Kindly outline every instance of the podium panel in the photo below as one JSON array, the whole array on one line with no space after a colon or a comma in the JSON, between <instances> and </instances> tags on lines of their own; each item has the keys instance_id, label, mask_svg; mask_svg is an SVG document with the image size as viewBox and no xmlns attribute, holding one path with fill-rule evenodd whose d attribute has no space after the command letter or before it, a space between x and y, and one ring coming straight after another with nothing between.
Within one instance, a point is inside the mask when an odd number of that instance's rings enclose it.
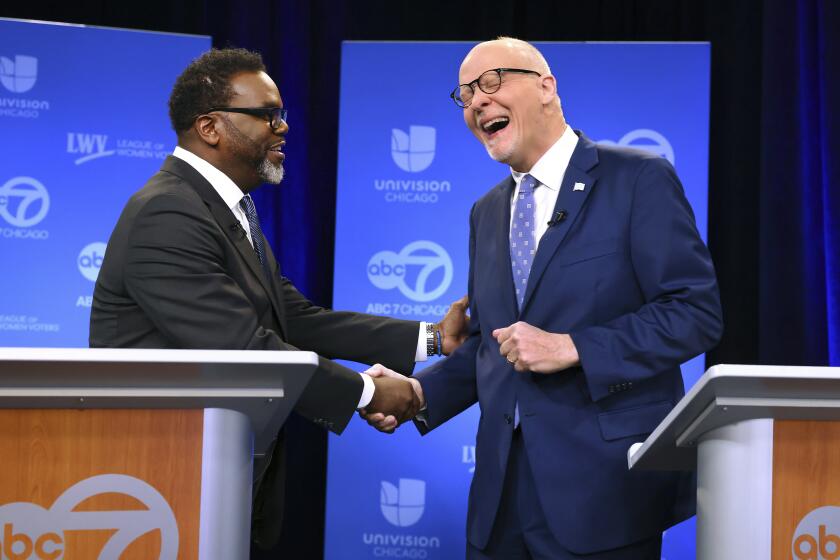
<instances>
[{"instance_id":1,"label":"podium panel","mask_svg":"<svg viewBox=\"0 0 840 560\"><path fill-rule=\"evenodd\" d=\"M697 559L707 560L840 560L840 375L840 368L791 366L719 365L711 367L643 443L634 444L628 452L628 466L633 469L697 470Z\"/></svg>"},{"instance_id":2,"label":"podium panel","mask_svg":"<svg viewBox=\"0 0 840 560\"><path fill-rule=\"evenodd\" d=\"M310 379L319 359L311 352L213 350L0 348L0 560L229 560L249 557L253 456L265 452Z\"/></svg>"},{"instance_id":3,"label":"podium panel","mask_svg":"<svg viewBox=\"0 0 840 560\"><path fill-rule=\"evenodd\" d=\"M0 410L0 505L0 558L34 558L41 559L70 558L119 558L123 560L161 558L198 559L202 456L203 410L42 410Z\"/></svg>"},{"instance_id":4,"label":"podium panel","mask_svg":"<svg viewBox=\"0 0 840 560\"><path fill-rule=\"evenodd\" d=\"M788 421L774 422L773 465L772 560L807 559L840 559L840 539L836 524L840 516L840 422L824 421Z\"/></svg>"}]
</instances>

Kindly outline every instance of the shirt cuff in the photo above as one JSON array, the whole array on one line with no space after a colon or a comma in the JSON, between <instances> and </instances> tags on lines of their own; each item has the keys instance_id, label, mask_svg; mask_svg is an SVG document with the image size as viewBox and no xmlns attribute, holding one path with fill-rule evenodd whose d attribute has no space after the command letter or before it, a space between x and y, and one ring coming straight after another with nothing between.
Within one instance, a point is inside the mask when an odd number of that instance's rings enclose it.
<instances>
[{"instance_id":1,"label":"shirt cuff","mask_svg":"<svg viewBox=\"0 0 840 560\"><path fill-rule=\"evenodd\" d=\"M374 395L375 390L375 386L373 380L368 374L360 373L361 376L364 383L364 387L358 404L357 409L363 408L369 405Z\"/></svg>"},{"instance_id":2,"label":"shirt cuff","mask_svg":"<svg viewBox=\"0 0 840 560\"><path fill-rule=\"evenodd\" d=\"M422 362L428 359L427 351L426 338L426 322L420 321L419 326L418 339L415 356L415 362Z\"/></svg>"},{"instance_id":3,"label":"shirt cuff","mask_svg":"<svg viewBox=\"0 0 840 560\"><path fill-rule=\"evenodd\" d=\"M429 429L429 423L427 410L427 406L424 405L423 409L418 412L414 418L417 422L422 423L425 428Z\"/></svg>"}]
</instances>

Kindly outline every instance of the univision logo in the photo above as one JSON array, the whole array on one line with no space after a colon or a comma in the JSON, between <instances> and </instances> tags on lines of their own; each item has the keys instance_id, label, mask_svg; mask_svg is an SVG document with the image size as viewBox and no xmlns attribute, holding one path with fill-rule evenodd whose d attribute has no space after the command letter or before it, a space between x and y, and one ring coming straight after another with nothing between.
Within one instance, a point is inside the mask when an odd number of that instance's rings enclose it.
<instances>
[{"instance_id":1,"label":"univision logo","mask_svg":"<svg viewBox=\"0 0 840 560\"><path fill-rule=\"evenodd\" d=\"M795 560L837 560L840 556L840 507L832 506L823 506L813 510L804 516L797 526L792 541L792 555Z\"/></svg>"},{"instance_id":2,"label":"univision logo","mask_svg":"<svg viewBox=\"0 0 840 560\"><path fill-rule=\"evenodd\" d=\"M37 78L37 73L38 59L32 56L20 55L16 55L14 62L6 57L0 56L0 81L7 90L16 93L24 93L30 90L35 85Z\"/></svg>"},{"instance_id":3,"label":"univision logo","mask_svg":"<svg viewBox=\"0 0 840 560\"><path fill-rule=\"evenodd\" d=\"M381 481L380 502L380 507L383 515L388 522L397 527L408 527L417 523L423 515L425 507L425 491L426 485L423 480L400 478L398 487L386 481Z\"/></svg>"},{"instance_id":4,"label":"univision logo","mask_svg":"<svg viewBox=\"0 0 840 560\"><path fill-rule=\"evenodd\" d=\"M393 160L398 167L407 172L420 172L429 167L435 156L436 128L427 126L411 125L408 133L396 128L391 131L391 152Z\"/></svg>"}]
</instances>

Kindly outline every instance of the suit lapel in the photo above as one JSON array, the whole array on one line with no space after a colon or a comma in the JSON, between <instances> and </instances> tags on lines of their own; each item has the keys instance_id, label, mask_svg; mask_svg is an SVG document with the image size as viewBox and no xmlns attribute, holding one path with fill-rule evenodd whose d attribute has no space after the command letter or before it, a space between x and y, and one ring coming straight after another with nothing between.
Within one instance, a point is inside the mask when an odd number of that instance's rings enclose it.
<instances>
[{"instance_id":1,"label":"suit lapel","mask_svg":"<svg viewBox=\"0 0 840 560\"><path fill-rule=\"evenodd\" d=\"M580 133L580 139L574 151L563 179L552 216L562 213L565 217L555 225L549 227L541 239L531 269L524 298L522 312L526 309L537 284L544 273L551 259L580 214L585 203L595 185L595 178L588 173L598 162L596 145Z\"/></svg>"},{"instance_id":2,"label":"suit lapel","mask_svg":"<svg viewBox=\"0 0 840 560\"><path fill-rule=\"evenodd\" d=\"M278 324L283 325L281 306L272 282L268 279L262 269L253 246L249 241L245 232L238 220L209 182L189 164L173 156L168 156L162 167L163 170L174 174L185 180L200 196L226 236L235 247L243 260L269 296Z\"/></svg>"},{"instance_id":3,"label":"suit lapel","mask_svg":"<svg viewBox=\"0 0 840 560\"><path fill-rule=\"evenodd\" d=\"M502 297L502 304L512 317L518 316L517 305L510 252L509 226L511 218L511 201L515 187L515 182L512 177L508 177L498 187L497 207L493 209L493 228L496 233L496 241L497 259L500 269L498 273Z\"/></svg>"}]
</instances>

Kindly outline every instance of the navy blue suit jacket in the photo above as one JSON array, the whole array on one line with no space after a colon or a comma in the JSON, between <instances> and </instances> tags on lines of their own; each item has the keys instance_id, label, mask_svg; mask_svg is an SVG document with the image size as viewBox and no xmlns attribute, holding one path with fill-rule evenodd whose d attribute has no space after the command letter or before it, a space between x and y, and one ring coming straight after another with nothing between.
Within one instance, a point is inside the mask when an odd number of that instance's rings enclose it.
<instances>
[{"instance_id":1,"label":"navy blue suit jacket","mask_svg":"<svg viewBox=\"0 0 840 560\"><path fill-rule=\"evenodd\" d=\"M428 429L433 429L478 401L482 410L477 434L476 469L470 493L467 528L469 542L482 549L487 543L499 504L513 429L514 405L519 402L522 434L547 521L558 541L573 552L584 553L617 547L652 536L694 513L694 483L689 473L628 472L626 453L632 443L643 440L685 394L679 364L712 347L720 337L723 324L713 264L696 228L694 217L674 170L665 159L634 149L598 146L581 134L560 190L555 209L567 217L546 231L535 255L521 312L517 309L511 270L508 235L514 180L507 178L482 197L473 207L470 219L470 337L454 354L418 374L427 402ZM521 321L553 333L570 333L579 354L581 365L555 374L517 373L501 354L491 331ZM573 190L574 183L583 183L584 190Z\"/></svg>"}]
</instances>

